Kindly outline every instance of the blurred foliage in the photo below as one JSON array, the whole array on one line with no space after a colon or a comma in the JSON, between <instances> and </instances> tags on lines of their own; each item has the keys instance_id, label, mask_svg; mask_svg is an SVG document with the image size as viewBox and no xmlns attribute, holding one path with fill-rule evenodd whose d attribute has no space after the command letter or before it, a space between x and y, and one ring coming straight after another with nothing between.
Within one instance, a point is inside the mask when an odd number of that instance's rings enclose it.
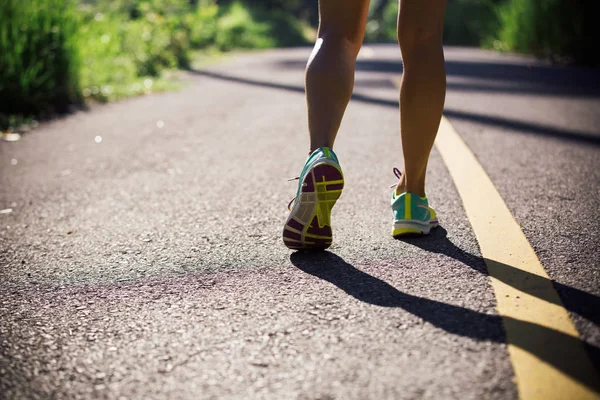
<instances>
[{"instance_id":1,"label":"blurred foliage","mask_svg":"<svg viewBox=\"0 0 600 400\"><path fill-rule=\"evenodd\" d=\"M255 20L252 13L245 6L238 2L230 4L227 8L227 11L218 18L216 26L216 34L214 38L214 45L221 50L230 50L234 48L266 48L275 46L276 42L275 38L271 34L271 28L268 22Z\"/></svg>"},{"instance_id":2,"label":"blurred foliage","mask_svg":"<svg viewBox=\"0 0 600 400\"><path fill-rule=\"evenodd\" d=\"M86 15L81 31L81 40L86 42L82 49L84 64L82 83L84 96L107 100L154 90L163 83L159 78L164 69L190 68L190 49L210 49L221 51L248 48L266 48L276 46L306 44L301 23L291 16L248 6L236 1L222 5L210 0L191 2L187 0L103 0L83 3L82 13Z\"/></svg>"},{"instance_id":3,"label":"blurred foliage","mask_svg":"<svg viewBox=\"0 0 600 400\"><path fill-rule=\"evenodd\" d=\"M600 58L598 54L597 37L595 26L595 8L592 0L511 0L503 3L497 8L497 14L500 22L498 32L488 41L495 48L499 50L512 51L535 54L540 57L548 58L556 62L595 65L600 64Z\"/></svg>"},{"instance_id":4,"label":"blurred foliage","mask_svg":"<svg viewBox=\"0 0 600 400\"><path fill-rule=\"evenodd\" d=\"M318 0L241 0L242 3L252 9L260 9L270 13L283 13L293 17L310 25L315 26L318 24ZM218 3L222 5L226 5L238 0L219 0Z\"/></svg>"},{"instance_id":5,"label":"blurred foliage","mask_svg":"<svg viewBox=\"0 0 600 400\"><path fill-rule=\"evenodd\" d=\"M66 105L80 100L79 89L79 69L81 65L76 37L79 23L78 17L72 5L62 0L46 0L37 2L17 0L1 0L0 5L1 20L0 29L0 126L9 125L9 114L14 116L32 114L46 114L63 110Z\"/></svg>"},{"instance_id":6,"label":"blurred foliage","mask_svg":"<svg viewBox=\"0 0 600 400\"><path fill-rule=\"evenodd\" d=\"M219 52L239 49L297 45L307 43L307 31L313 33L318 21L317 0L9 0L0 1L0 129L31 115L41 116L67 110L69 106L90 99L105 101L163 89L170 86L163 76L167 70L190 67L192 51ZM596 65L600 63L592 23L592 0L448 0L444 36L445 44L483 46L499 50L530 53L556 61ZM398 0L372 0L366 36L366 41L395 41Z\"/></svg>"},{"instance_id":7,"label":"blurred foliage","mask_svg":"<svg viewBox=\"0 0 600 400\"><path fill-rule=\"evenodd\" d=\"M449 45L476 46L480 46L486 43L492 35L496 33L499 27L499 21L496 9L498 8L499 0L455 0L448 3L445 19L444 30L444 42Z\"/></svg>"},{"instance_id":8,"label":"blurred foliage","mask_svg":"<svg viewBox=\"0 0 600 400\"><path fill-rule=\"evenodd\" d=\"M499 0L449 0L446 12L444 28L444 43L450 45L478 46L485 42L489 35L495 33L498 28L498 19L496 8ZM398 0L382 0L378 2L373 0L371 4L370 16L367 28L366 40L370 42L383 41L396 41L397 35L396 31L398 8Z\"/></svg>"},{"instance_id":9,"label":"blurred foliage","mask_svg":"<svg viewBox=\"0 0 600 400\"><path fill-rule=\"evenodd\" d=\"M396 41L396 31L398 8L398 1L378 0L380 1L372 0L370 4L369 16L365 36L365 42L377 42Z\"/></svg>"},{"instance_id":10,"label":"blurred foliage","mask_svg":"<svg viewBox=\"0 0 600 400\"><path fill-rule=\"evenodd\" d=\"M511 51L532 54L560 63L570 63L590 65L600 65L600 57L597 49L596 34L592 27L594 15L593 0L448 0L444 30L444 43L450 45L477 46L504 51ZM366 41L396 41L396 23L398 8L398 0L372 0L366 37Z\"/></svg>"},{"instance_id":11,"label":"blurred foliage","mask_svg":"<svg viewBox=\"0 0 600 400\"><path fill-rule=\"evenodd\" d=\"M0 55L0 128L5 128L32 115L42 116L67 110L70 105L80 103L86 99L105 101L163 89L171 85L162 77L165 70L190 68L192 51L201 50L209 52L306 44L305 25L292 14L268 4L235 1L219 2L215 0L38 0L34 1L0 0Z\"/></svg>"}]
</instances>

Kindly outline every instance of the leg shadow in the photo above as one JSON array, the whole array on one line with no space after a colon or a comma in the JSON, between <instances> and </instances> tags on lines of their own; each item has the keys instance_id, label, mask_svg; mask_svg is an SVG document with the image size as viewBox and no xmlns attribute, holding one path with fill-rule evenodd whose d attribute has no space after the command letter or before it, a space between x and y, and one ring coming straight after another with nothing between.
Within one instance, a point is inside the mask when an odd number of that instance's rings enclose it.
<instances>
[{"instance_id":1,"label":"leg shadow","mask_svg":"<svg viewBox=\"0 0 600 400\"><path fill-rule=\"evenodd\" d=\"M547 301L560 305L562 299L562 304L566 309L579 315L589 320L595 324L600 326L600 297L572 287L527 272L509 265L468 253L458 247L447 238L447 231L441 226L433 230L429 237L419 238L408 238L401 240L431 253L440 253L452 258L483 274L488 274L487 269L488 264L500 272L494 277L519 290ZM548 282L552 283L560 296L560 300L547 296L546 292L537 289L545 286Z\"/></svg>"},{"instance_id":2,"label":"leg shadow","mask_svg":"<svg viewBox=\"0 0 600 400\"><path fill-rule=\"evenodd\" d=\"M295 252L290 257L291 263L304 272L331 283L359 301L378 306L400 308L449 333L467 337L474 339L505 343L506 337L504 326L510 326L512 332L519 332L511 336L510 343L524 350L546 362L587 386L600 393L600 383L597 375L577 362L567 351L575 346L581 346L582 342L578 339L558 331L525 321L486 314L465 308L408 294L398 290L387 282L361 271L331 252L315 253L305 253ZM600 356L600 349L588 344L588 349L595 357ZM469 260L483 262L480 258L469 255ZM546 338L544 342L538 341L540 337ZM463 256L469 254L464 252Z\"/></svg>"}]
</instances>

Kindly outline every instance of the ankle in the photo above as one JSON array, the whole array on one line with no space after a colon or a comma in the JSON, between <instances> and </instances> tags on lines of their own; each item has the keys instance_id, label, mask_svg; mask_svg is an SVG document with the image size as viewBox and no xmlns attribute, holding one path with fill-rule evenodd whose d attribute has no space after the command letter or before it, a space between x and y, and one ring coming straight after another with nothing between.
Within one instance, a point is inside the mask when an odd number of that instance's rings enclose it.
<instances>
[{"instance_id":1,"label":"ankle","mask_svg":"<svg viewBox=\"0 0 600 400\"><path fill-rule=\"evenodd\" d=\"M396 187L395 192L396 196L397 196L405 192L406 192L406 185L404 181L405 180L401 180Z\"/></svg>"},{"instance_id":2,"label":"ankle","mask_svg":"<svg viewBox=\"0 0 600 400\"><path fill-rule=\"evenodd\" d=\"M399 171L397 168L394 168L394 173L399 179L395 189L395 195L397 196L405 192L406 192L406 178L404 173Z\"/></svg>"},{"instance_id":3,"label":"ankle","mask_svg":"<svg viewBox=\"0 0 600 400\"><path fill-rule=\"evenodd\" d=\"M409 192L413 194L417 195L421 197L426 197L424 187L420 186L415 186L407 185L404 190L405 192Z\"/></svg>"},{"instance_id":4,"label":"ankle","mask_svg":"<svg viewBox=\"0 0 600 400\"><path fill-rule=\"evenodd\" d=\"M425 174L418 174L414 173L408 175L404 172L402 175L401 183L403 184L403 191L412 193L421 197L425 197Z\"/></svg>"},{"instance_id":5,"label":"ankle","mask_svg":"<svg viewBox=\"0 0 600 400\"><path fill-rule=\"evenodd\" d=\"M326 144L312 145L311 144L309 154L311 154L316 150L320 148L325 148L332 149L333 146L327 143Z\"/></svg>"}]
</instances>

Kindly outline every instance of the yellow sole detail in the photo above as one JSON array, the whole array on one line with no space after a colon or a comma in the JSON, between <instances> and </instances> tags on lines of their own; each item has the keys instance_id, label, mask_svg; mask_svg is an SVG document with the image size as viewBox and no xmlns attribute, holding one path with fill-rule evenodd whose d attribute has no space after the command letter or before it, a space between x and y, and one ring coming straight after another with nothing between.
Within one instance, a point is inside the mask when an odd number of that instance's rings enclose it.
<instances>
[{"instance_id":1,"label":"yellow sole detail","mask_svg":"<svg viewBox=\"0 0 600 400\"><path fill-rule=\"evenodd\" d=\"M396 237L400 236L411 235L422 235L425 233L424 232L417 229L407 228L394 228L392 232L392 236Z\"/></svg>"}]
</instances>

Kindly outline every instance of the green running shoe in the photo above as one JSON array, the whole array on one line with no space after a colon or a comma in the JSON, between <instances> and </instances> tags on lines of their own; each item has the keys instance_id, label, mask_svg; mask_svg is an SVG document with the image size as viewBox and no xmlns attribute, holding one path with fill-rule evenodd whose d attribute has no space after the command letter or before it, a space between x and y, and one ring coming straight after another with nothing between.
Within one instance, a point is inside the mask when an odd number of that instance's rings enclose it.
<instances>
[{"instance_id":1,"label":"green running shoe","mask_svg":"<svg viewBox=\"0 0 600 400\"><path fill-rule=\"evenodd\" d=\"M395 189L392 194L391 205L394 216L394 224L392 232L392 236L396 238L405 236L424 235L429 234L431 230L439 225L436 213L434 209L429 207L427 198L408 192L396 196Z\"/></svg>"},{"instance_id":2,"label":"green running shoe","mask_svg":"<svg viewBox=\"0 0 600 400\"><path fill-rule=\"evenodd\" d=\"M284 226L283 235L283 242L289 249L324 250L332 245L332 232L330 218L331 211L335 203L340 196L344 185L343 174L336 155L329 147L321 147L312 152L309 156L300 175L296 196L288 206L290 213Z\"/></svg>"}]
</instances>

